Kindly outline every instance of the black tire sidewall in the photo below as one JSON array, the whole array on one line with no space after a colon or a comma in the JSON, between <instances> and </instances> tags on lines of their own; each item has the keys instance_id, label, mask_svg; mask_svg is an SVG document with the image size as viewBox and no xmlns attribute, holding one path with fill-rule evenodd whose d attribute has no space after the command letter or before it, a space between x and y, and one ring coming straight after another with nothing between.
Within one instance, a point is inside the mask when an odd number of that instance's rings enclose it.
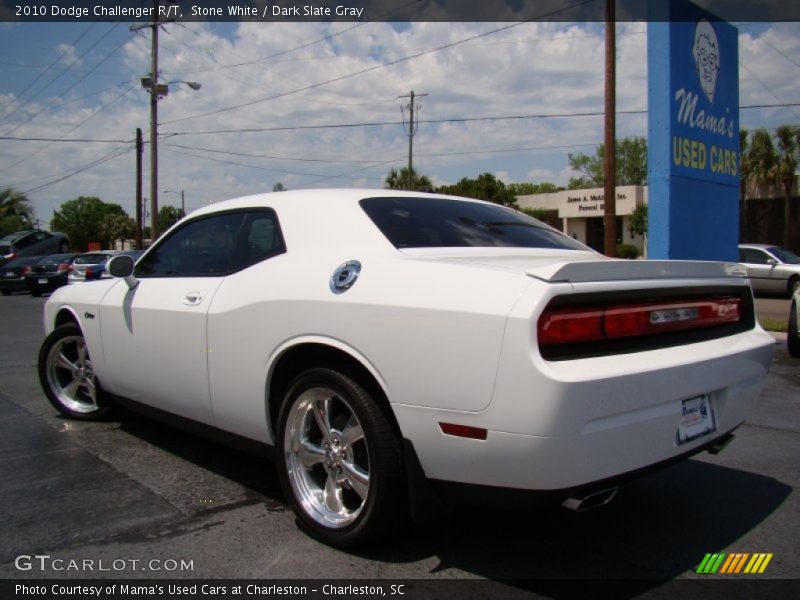
<instances>
[{"instance_id":1,"label":"black tire sidewall","mask_svg":"<svg viewBox=\"0 0 800 600\"><path fill-rule=\"evenodd\" d=\"M47 375L47 357L53 346L65 337L77 335L83 337L83 333L79 326L73 323L67 323L56 328L46 337L40 349L38 359L38 374L41 387L49 402L61 413L74 419L87 421L104 420L111 414L111 406L102 406L92 413L82 413L76 412L62 404L50 386ZM102 399L102 392L99 382L95 376L99 403Z\"/></svg>"},{"instance_id":2,"label":"black tire sidewall","mask_svg":"<svg viewBox=\"0 0 800 600\"><path fill-rule=\"evenodd\" d=\"M335 370L326 368L312 368L298 375L288 386L284 395L277 423L276 436L276 462L280 483L285 496L290 503L302 528L322 542L337 547L352 547L374 541L391 531L394 525L401 523L405 502L400 444L383 410L367 391L355 380ZM294 403L302 393L313 387L327 387L346 400L361 424L364 431L370 462L370 490L365 504L356 520L351 524L340 529L328 528L319 524L302 509L297 501L288 475L284 450L284 442L288 417Z\"/></svg>"}]
</instances>

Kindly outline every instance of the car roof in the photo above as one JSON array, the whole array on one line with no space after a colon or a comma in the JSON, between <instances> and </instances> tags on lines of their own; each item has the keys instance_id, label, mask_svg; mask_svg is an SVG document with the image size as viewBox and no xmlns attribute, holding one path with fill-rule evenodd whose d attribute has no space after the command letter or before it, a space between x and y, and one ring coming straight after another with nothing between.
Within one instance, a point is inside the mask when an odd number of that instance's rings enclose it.
<instances>
[{"instance_id":1,"label":"car roof","mask_svg":"<svg viewBox=\"0 0 800 600\"><path fill-rule=\"evenodd\" d=\"M452 200L484 204L491 204L484 201L447 195L384 189L324 189L294 190L258 194L217 202L192 212L186 219L191 219L228 210L259 208L274 208L278 213L280 226L287 244L293 247L335 250L337 258L356 251L397 252L394 247L374 224L359 204L360 200L377 197L411 197Z\"/></svg>"},{"instance_id":2,"label":"car roof","mask_svg":"<svg viewBox=\"0 0 800 600\"><path fill-rule=\"evenodd\" d=\"M20 230L22 231L13 232L8 234L0 239L0 241L12 241L19 238L34 232L36 230Z\"/></svg>"},{"instance_id":3,"label":"car roof","mask_svg":"<svg viewBox=\"0 0 800 600\"><path fill-rule=\"evenodd\" d=\"M739 248L763 249L765 250L770 248L779 247L775 244L771 244L751 243L745 244L739 244Z\"/></svg>"}]
</instances>

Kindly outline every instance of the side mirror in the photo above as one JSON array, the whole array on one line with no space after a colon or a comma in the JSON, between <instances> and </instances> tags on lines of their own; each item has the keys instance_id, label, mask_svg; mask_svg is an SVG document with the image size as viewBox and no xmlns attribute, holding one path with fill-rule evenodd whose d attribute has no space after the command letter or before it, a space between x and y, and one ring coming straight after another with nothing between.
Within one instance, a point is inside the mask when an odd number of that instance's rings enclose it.
<instances>
[{"instance_id":1,"label":"side mirror","mask_svg":"<svg viewBox=\"0 0 800 600\"><path fill-rule=\"evenodd\" d=\"M130 289L134 289L138 284L138 281L133 274L134 268L134 261L133 257L126 255L119 255L111 258L108 262L107 268L109 273L114 277L123 278Z\"/></svg>"},{"instance_id":2,"label":"side mirror","mask_svg":"<svg viewBox=\"0 0 800 600\"><path fill-rule=\"evenodd\" d=\"M769 265L775 265L779 264L777 260L773 258L768 258L766 262Z\"/></svg>"}]
</instances>

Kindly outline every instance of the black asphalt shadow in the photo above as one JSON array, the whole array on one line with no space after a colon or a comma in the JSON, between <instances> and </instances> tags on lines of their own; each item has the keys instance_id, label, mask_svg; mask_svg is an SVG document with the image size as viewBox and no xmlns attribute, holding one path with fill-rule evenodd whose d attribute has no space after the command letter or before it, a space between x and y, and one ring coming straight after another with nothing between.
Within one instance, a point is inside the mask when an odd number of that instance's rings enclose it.
<instances>
[{"instance_id":1,"label":"black asphalt shadow","mask_svg":"<svg viewBox=\"0 0 800 600\"><path fill-rule=\"evenodd\" d=\"M110 466L86 450L71 442L68 429L58 431L15 404L0 394L0 487L0 504L4 509L0 563L12 560L19 554L47 553L58 549L93 540L102 539L145 526L182 518L181 513L170 504L148 489Z\"/></svg>"}]
</instances>

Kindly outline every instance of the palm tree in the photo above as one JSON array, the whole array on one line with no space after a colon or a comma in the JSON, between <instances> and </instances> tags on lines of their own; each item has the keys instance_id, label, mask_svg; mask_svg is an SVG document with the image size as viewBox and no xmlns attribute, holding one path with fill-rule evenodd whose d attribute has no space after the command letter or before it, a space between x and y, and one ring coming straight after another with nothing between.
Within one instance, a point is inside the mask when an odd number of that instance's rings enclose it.
<instances>
[{"instance_id":1,"label":"palm tree","mask_svg":"<svg viewBox=\"0 0 800 600\"><path fill-rule=\"evenodd\" d=\"M16 191L13 188L7 187L0 190L0 236L22 229L30 228L33 217L33 208L28 198L23 194Z\"/></svg>"},{"instance_id":2,"label":"palm tree","mask_svg":"<svg viewBox=\"0 0 800 600\"><path fill-rule=\"evenodd\" d=\"M403 167L399 171L393 167L385 179L385 185L387 189L402 189L426 192L433 192L433 186L428 177L423 175L419 176L413 168L411 170L410 185L409 182L409 172L407 167Z\"/></svg>"},{"instance_id":3,"label":"palm tree","mask_svg":"<svg viewBox=\"0 0 800 600\"><path fill-rule=\"evenodd\" d=\"M794 127L783 125L785 126L778 127L775 134L779 151L775 167L775 179L783 185L784 199L783 246L789 248L791 204L791 191L793 186L798 165L798 153L797 132Z\"/></svg>"},{"instance_id":4,"label":"palm tree","mask_svg":"<svg viewBox=\"0 0 800 600\"><path fill-rule=\"evenodd\" d=\"M0 190L0 219L12 216L16 216L27 222L31 221L33 216L33 209L30 200L23 194L9 187Z\"/></svg>"},{"instance_id":5,"label":"palm tree","mask_svg":"<svg viewBox=\"0 0 800 600\"><path fill-rule=\"evenodd\" d=\"M752 167L749 155L749 143L748 138L749 132L745 129L740 129L739 135L740 143L740 195L739 199L740 221L740 238L743 239L746 232L746 190L748 181L752 175Z\"/></svg>"}]
</instances>

